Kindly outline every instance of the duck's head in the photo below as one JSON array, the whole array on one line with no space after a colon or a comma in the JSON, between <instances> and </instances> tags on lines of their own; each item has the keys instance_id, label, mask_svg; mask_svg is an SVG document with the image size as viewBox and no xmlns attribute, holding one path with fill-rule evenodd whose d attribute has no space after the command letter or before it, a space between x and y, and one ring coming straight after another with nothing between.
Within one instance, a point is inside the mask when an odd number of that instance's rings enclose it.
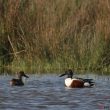
<instances>
[{"instance_id":1,"label":"duck's head","mask_svg":"<svg viewBox=\"0 0 110 110\"><path fill-rule=\"evenodd\" d=\"M60 77L67 75L67 78L72 78L74 74L72 70L71 69L67 69L69 70L65 71L65 73L61 74Z\"/></svg>"},{"instance_id":2,"label":"duck's head","mask_svg":"<svg viewBox=\"0 0 110 110\"><path fill-rule=\"evenodd\" d=\"M20 71L18 74L18 78L24 77L29 78L29 76L28 76L23 72L25 71Z\"/></svg>"}]
</instances>

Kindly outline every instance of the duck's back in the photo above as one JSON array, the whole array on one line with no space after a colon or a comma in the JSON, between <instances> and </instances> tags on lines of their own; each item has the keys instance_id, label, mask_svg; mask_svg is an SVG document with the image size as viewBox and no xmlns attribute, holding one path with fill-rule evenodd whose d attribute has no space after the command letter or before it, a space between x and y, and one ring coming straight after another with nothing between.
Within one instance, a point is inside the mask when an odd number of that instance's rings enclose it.
<instances>
[{"instance_id":1,"label":"duck's back","mask_svg":"<svg viewBox=\"0 0 110 110\"><path fill-rule=\"evenodd\" d=\"M24 84L21 80L17 79L14 79L14 78L10 81L10 85L15 86L23 86Z\"/></svg>"}]
</instances>

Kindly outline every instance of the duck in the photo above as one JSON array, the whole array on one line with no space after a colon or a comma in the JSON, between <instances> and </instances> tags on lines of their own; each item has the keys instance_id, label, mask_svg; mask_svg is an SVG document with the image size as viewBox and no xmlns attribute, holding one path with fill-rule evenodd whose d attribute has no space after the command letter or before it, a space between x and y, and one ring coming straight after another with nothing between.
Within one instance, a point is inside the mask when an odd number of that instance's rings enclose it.
<instances>
[{"instance_id":1,"label":"duck","mask_svg":"<svg viewBox=\"0 0 110 110\"><path fill-rule=\"evenodd\" d=\"M81 88L88 87L92 87L96 84L93 82L93 79L89 79L77 78L73 78L74 73L73 73L72 69L67 69L69 70L65 71L65 73L61 74L60 77L61 77L66 75L67 77L65 80L65 86L71 88Z\"/></svg>"},{"instance_id":2,"label":"duck","mask_svg":"<svg viewBox=\"0 0 110 110\"><path fill-rule=\"evenodd\" d=\"M25 71L22 71L18 72L18 79L13 78L10 82L10 85L13 86L23 86L24 84L23 79L22 81L22 77L30 78L28 77L30 76L28 76L23 72Z\"/></svg>"}]
</instances>

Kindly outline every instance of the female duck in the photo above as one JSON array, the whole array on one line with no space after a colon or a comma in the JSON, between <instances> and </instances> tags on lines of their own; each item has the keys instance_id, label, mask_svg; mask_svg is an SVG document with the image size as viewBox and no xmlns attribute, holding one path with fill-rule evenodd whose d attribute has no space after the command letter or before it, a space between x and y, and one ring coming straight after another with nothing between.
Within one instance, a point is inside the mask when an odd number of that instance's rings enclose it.
<instances>
[{"instance_id":1,"label":"female duck","mask_svg":"<svg viewBox=\"0 0 110 110\"><path fill-rule=\"evenodd\" d=\"M60 75L60 77L65 76L63 75L67 75L67 78L65 80L65 86L72 88L79 88L88 87L92 87L94 84L95 83L91 81L94 79L90 79L76 78L71 78L73 77L73 73L71 69L67 69L69 70L67 71L63 74Z\"/></svg>"},{"instance_id":2,"label":"female duck","mask_svg":"<svg viewBox=\"0 0 110 110\"><path fill-rule=\"evenodd\" d=\"M30 78L23 72L25 71L20 71L18 74L18 79L13 78L10 82L10 85L13 86L23 86L24 84L22 78L23 77Z\"/></svg>"}]
</instances>

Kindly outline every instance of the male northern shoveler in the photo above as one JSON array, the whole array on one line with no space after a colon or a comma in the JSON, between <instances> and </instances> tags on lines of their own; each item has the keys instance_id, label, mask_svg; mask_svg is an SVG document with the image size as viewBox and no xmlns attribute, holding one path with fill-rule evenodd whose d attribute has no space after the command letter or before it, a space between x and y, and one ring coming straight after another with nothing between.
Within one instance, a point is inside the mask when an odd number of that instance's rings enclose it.
<instances>
[{"instance_id":1,"label":"male northern shoveler","mask_svg":"<svg viewBox=\"0 0 110 110\"><path fill-rule=\"evenodd\" d=\"M67 75L67 78L65 80L65 86L72 88L80 88L87 87L91 87L95 84L94 83L92 80L94 79L90 79L76 78L72 78L74 74L72 70L70 69L68 69L65 73L60 75L60 77L65 76L63 75Z\"/></svg>"},{"instance_id":2,"label":"male northern shoveler","mask_svg":"<svg viewBox=\"0 0 110 110\"><path fill-rule=\"evenodd\" d=\"M13 78L10 82L10 85L13 86L23 86L24 84L22 80L22 77L30 78L23 72L25 71L20 71L18 74L18 79Z\"/></svg>"}]
</instances>

